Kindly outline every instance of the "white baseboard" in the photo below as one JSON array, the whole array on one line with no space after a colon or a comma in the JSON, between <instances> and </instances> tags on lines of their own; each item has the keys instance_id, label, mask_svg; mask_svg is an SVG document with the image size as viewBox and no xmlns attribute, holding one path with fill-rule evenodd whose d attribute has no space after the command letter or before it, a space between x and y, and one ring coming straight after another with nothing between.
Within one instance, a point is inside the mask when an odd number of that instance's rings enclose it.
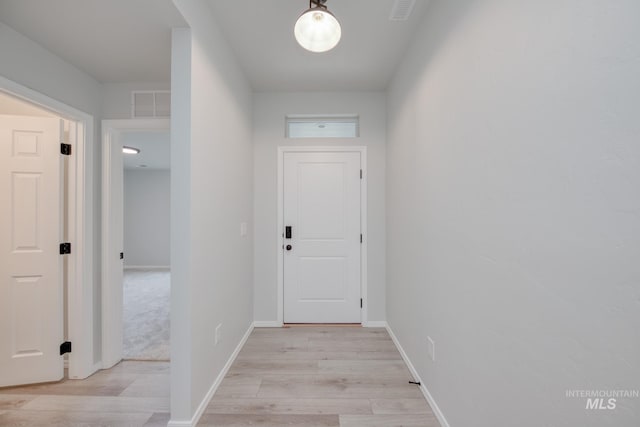
<instances>
[{"instance_id":1,"label":"white baseboard","mask_svg":"<svg viewBox=\"0 0 640 427\"><path fill-rule=\"evenodd\" d=\"M387 322L385 321L365 321L367 322L363 322L362 325L363 327L380 328L387 328Z\"/></svg>"},{"instance_id":2,"label":"white baseboard","mask_svg":"<svg viewBox=\"0 0 640 427\"><path fill-rule=\"evenodd\" d=\"M144 266L130 265L126 265L122 268L125 270L135 270L139 269L148 270L163 270L170 269L170 265L162 266Z\"/></svg>"},{"instance_id":3,"label":"white baseboard","mask_svg":"<svg viewBox=\"0 0 640 427\"><path fill-rule=\"evenodd\" d=\"M190 421L171 421L168 423L168 427L195 427L214 395L217 389L226 375L238 354L246 342L254 328L254 324L252 322L248 329L222 369L198 407Z\"/></svg>"},{"instance_id":4,"label":"white baseboard","mask_svg":"<svg viewBox=\"0 0 640 427\"><path fill-rule=\"evenodd\" d=\"M444 415L438 406L424 383L420 378L416 370L396 337L391 328L387 324L386 328L389 334L415 380L421 383L420 387L419 387L433 411L436 417L440 423L441 427L450 427Z\"/></svg>"},{"instance_id":5,"label":"white baseboard","mask_svg":"<svg viewBox=\"0 0 640 427\"><path fill-rule=\"evenodd\" d=\"M254 321L254 327L259 328L273 328L282 327L284 323L277 321Z\"/></svg>"}]
</instances>

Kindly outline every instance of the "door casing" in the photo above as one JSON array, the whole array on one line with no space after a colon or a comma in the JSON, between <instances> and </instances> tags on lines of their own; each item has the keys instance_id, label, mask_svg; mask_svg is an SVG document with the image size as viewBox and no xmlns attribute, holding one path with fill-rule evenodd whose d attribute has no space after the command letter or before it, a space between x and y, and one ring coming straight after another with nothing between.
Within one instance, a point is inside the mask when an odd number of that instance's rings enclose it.
<instances>
[{"instance_id":1,"label":"door casing","mask_svg":"<svg viewBox=\"0 0 640 427\"><path fill-rule=\"evenodd\" d=\"M72 147L72 154L69 165L68 186L68 236L72 246L72 253L68 255L68 274L67 281L68 303L67 309L68 329L68 338L73 344L68 361L68 377L72 379L85 379L101 367L94 362L94 296L93 229L94 225L93 192L93 178L92 174L94 129L93 116L69 106L32 89L0 76L0 91L27 102L48 110L66 120L70 121L75 129L70 136Z\"/></svg>"},{"instance_id":2,"label":"door casing","mask_svg":"<svg viewBox=\"0 0 640 427\"><path fill-rule=\"evenodd\" d=\"M335 152L355 152L360 153L363 176L361 182L361 198L360 202L361 210L361 225L363 240L360 248L361 252L360 276L361 295L363 302L361 313L361 322L363 326L367 326L368 313L367 282L367 243L368 239L367 216L367 167L366 146L306 146L302 147L286 146L279 146L277 150L278 177L277 224L277 282L277 322L274 326L282 326L284 318L284 256L282 247L284 243L284 184L284 153L303 153L316 152L320 153Z\"/></svg>"}]
</instances>

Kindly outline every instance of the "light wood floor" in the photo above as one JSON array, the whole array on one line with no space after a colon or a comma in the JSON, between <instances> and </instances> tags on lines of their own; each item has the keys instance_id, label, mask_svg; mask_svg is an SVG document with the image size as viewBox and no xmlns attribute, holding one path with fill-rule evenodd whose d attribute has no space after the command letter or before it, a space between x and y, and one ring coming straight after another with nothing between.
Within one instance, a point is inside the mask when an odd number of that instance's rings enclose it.
<instances>
[{"instance_id":1,"label":"light wood floor","mask_svg":"<svg viewBox=\"0 0 640 427\"><path fill-rule=\"evenodd\" d=\"M0 389L0 426L21 426L38 427L42 426L61 427L93 427L97 426L114 427L166 426L169 419L169 362L144 362L124 361L109 370L101 371L84 380L64 380L57 383Z\"/></svg>"},{"instance_id":2,"label":"light wood floor","mask_svg":"<svg viewBox=\"0 0 640 427\"><path fill-rule=\"evenodd\" d=\"M440 427L438 422L417 386L408 383L412 378L400 355L385 329L379 328L315 326L285 328L265 328L255 329L226 376L197 426L310 426L380 427L406 426Z\"/></svg>"},{"instance_id":3,"label":"light wood floor","mask_svg":"<svg viewBox=\"0 0 640 427\"><path fill-rule=\"evenodd\" d=\"M407 382L412 378L385 329L352 327L313 326L254 330L202 417L198 426L295 426L304 427L313 426L382 427L405 426L440 427L418 387ZM122 362L111 370L98 372L86 380L65 380L60 383L0 389L0 426L14 426L90 427L97 426L166 426L169 419L169 364L165 362Z\"/></svg>"}]
</instances>

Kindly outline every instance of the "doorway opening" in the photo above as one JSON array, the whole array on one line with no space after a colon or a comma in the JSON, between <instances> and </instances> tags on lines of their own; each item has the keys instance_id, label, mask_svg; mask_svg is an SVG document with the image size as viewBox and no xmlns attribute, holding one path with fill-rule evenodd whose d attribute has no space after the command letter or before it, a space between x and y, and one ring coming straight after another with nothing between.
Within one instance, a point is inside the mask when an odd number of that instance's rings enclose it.
<instances>
[{"instance_id":1,"label":"doorway opening","mask_svg":"<svg viewBox=\"0 0 640 427\"><path fill-rule=\"evenodd\" d=\"M138 360L168 361L170 356L169 337L170 273L170 131L154 132L122 132L121 139L124 147L135 148L124 154L124 202L123 206L124 244L123 308L123 360Z\"/></svg>"},{"instance_id":2,"label":"doorway opening","mask_svg":"<svg viewBox=\"0 0 640 427\"><path fill-rule=\"evenodd\" d=\"M170 261L169 257L170 207L170 149L169 120L159 119L134 119L130 120L103 120L103 319L103 368L109 368L123 359L130 360L163 361L169 360Z\"/></svg>"}]
</instances>

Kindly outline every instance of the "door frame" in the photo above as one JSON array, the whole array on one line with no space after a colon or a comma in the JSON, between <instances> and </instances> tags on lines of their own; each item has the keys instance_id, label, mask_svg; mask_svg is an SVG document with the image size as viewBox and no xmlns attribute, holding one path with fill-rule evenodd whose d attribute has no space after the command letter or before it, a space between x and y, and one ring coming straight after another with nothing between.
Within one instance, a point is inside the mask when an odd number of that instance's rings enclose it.
<instances>
[{"instance_id":1,"label":"door frame","mask_svg":"<svg viewBox=\"0 0 640 427\"><path fill-rule=\"evenodd\" d=\"M158 132L170 130L170 119L136 119L102 120L102 255L102 368L106 370L122 360L122 344L123 320L121 315L123 290L121 286L116 288L109 286L112 273L107 267L109 263L108 255L112 246L110 238L112 231L110 226L112 214L111 195L111 177L115 172L110 152L112 145L117 139L120 132Z\"/></svg>"},{"instance_id":2,"label":"door frame","mask_svg":"<svg viewBox=\"0 0 640 427\"><path fill-rule=\"evenodd\" d=\"M284 153L307 153L314 152L321 153L334 152L338 153L351 152L360 153L362 176L360 189L361 225L363 240L360 246L361 255L360 260L360 287L363 303L361 311L361 324L366 325L368 317L367 278L367 255L368 251L367 218L367 150L365 146L277 146L277 162L278 166L277 177L278 194L277 201L277 273L277 326L282 326L284 322L284 255L283 251L284 217Z\"/></svg>"},{"instance_id":3,"label":"door frame","mask_svg":"<svg viewBox=\"0 0 640 427\"><path fill-rule=\"evenodd\" d=\"M94 362L94 282L94 246L93 237L94 219L93 178L92 171L94 155L93 149L94 133L94 120L93 116L24 86L0 76L0 91L32 104L48 110L75 125L76 133L70 135L73 150L69 165L68 188L68 234L73 250L68 256L67 297L67 320L68 324L67 337L73 344L73 349L68 358L68 377L72 379L85 379L100 368Z\"/></svg>"}]
</instances>

